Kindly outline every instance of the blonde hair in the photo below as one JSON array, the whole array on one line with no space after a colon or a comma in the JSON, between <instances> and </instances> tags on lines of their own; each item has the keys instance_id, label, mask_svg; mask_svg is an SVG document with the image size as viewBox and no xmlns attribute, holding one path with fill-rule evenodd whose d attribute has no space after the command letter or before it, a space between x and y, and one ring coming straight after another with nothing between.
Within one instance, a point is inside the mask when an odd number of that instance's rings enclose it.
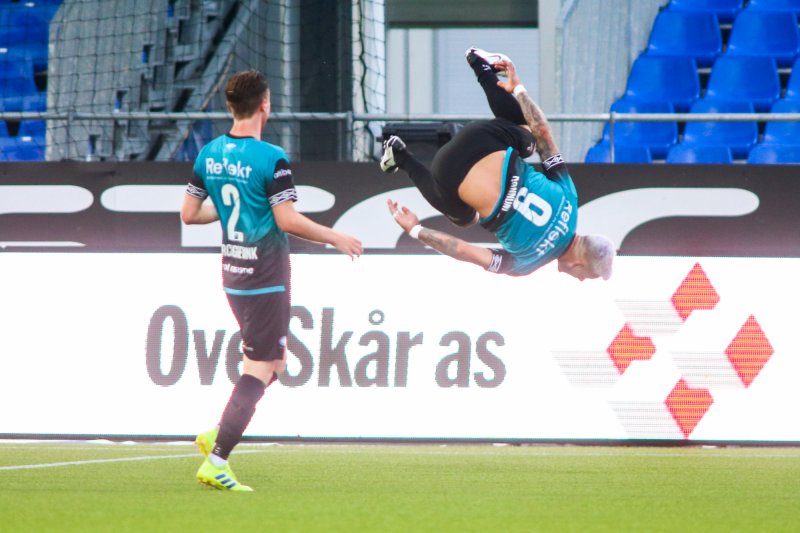
<instances>
[{"instance_id":1,"label":"blonde hair","mask_svg":"<svg viewBox=\"0 0 800 533\"><path fill-rule=\"evenodd\" d=\"M599 277L607 280L611 277L612 273L613 260L616 254L616 250L612 241L603 235L583 235L584 259L588 269Z\"/></svg>"}]
</instances>

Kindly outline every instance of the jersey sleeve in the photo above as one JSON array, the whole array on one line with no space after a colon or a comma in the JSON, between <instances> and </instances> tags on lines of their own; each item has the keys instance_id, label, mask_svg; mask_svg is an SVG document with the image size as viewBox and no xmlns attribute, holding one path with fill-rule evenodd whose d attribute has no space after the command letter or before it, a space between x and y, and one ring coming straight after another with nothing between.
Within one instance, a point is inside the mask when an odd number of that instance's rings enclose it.
<instances>
[{"instance_id":1,"label":"jersey sleeve","mask_svg":"<svg viewBox=\"0 0 800 533\"><path fill-rule=\"evenodd\" d=\"M545 176L554 181L560 181L569 176L569 173L563 157L560 153L558 153L551 156L541 163L542 164Z\"/></svg>"},{"instance_id":2,"label":"jersey sleeve","mask_svg":"<svg viewBox=\"0 0 800 533\"><path fill-rule=\"evenodd\" d=\"M281 158L276 162L274 170L273 178L267 186L267 194L269 201L271 207L287 201L297 202L298 198L297 191L293 182L291 167L287 159Z\"/></svg>"},{"instance_id":3,"label":"jersey sleeve","mask_svg":"<svg viewBox=\"0 0 800 533\"><path fill-rule=\"evenodd\" d=\"M489 272L501 274L509 274L513 268L515 263L514 256L505 250L499 249L493 249L491 263L485 270Z\"/></svg>"},{"instance_id":4,"label":"jersey sleeve","mask_svg":"<svg viewBox=\"0 0 800 533\"><path fill-rule=\"evenodd\" d=\"M200 177L195 169L190 179L186 189L186 193L194 197L204 200L208 197L209 194L205 188L205 185L201 177Z\"/></svg>"}]
</instances>

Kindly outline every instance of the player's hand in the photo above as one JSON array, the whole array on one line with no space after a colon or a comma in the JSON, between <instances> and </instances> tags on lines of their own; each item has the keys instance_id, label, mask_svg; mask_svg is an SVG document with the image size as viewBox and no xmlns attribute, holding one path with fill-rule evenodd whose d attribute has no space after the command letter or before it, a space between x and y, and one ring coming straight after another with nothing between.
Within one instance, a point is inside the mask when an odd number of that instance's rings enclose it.
<instances>
[{"instance_id":1,"label":"player's hand","mask_svg":"<svg viewBox=\"0 0 800 533\"><path fill-rule=\"evenodd\" d=\"M416 225L419 224L419 220L416 214L415 214L406 207L399 207L397 203L390 199L387 202L389 210L397 224L399 225L407 232Z\"/></svg>"},{"instance_id":2,"label":"player's hand","mask_svg":"<svg viewBox=\"0 0 800 533\"><path fill-rule=\"evenodd\" d=\"M363 251L363 245L360 240L350 235L342 233L339 233L335 241L332 243L336 249L354 259L362 255Z\"/></svg>"},{"instance_id":3,"label":"player's hand","mask_svg":"<svg viewBox=\"0 0 800 533\"><path fill-rule=\"evenodd\" d=\"M500 79L497 84L497 85L505 90L509 93L512 93L514 88L521 83L521 81L518 76L515 69L514 64L510 61L501 60L493 64L492 66L495 70L504 71L506 72L507 76L505 80Z\"/></svg>"}]
</instances>

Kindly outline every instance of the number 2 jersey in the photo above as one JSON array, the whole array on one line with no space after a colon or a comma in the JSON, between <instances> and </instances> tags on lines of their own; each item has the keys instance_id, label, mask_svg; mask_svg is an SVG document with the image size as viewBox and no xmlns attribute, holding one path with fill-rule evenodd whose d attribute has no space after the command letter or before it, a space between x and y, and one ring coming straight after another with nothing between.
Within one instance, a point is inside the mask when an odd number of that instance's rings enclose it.
<instances>
[{"instance_id":1,"label":"number 2 jersey","mask_svg":"<svg viewBox=\"0 0 800 533\"><path fill-rule=\"evenodd\" d=\"M504 249L495 251L487 271L512 275L526 275L563 254L568 248L575 236L578 211L577 192L561 155L557 154L543 162L544 174L538 172L521 158L516 150L509 148L506 153L503 176L503 188L493 212L479 223L494 234Z\"/></svg>"},{"instance_id":2,"label":"number 2 jersey","mask_svg":"<svg viewBox=\"0 0 800 533\"><path fill-rule=\"evenodd\" d=\"M290 275L288 237L275 223L272 207L286 201L297 201L297 194L287 156L282 148L252 137L237 137L227 134L213 140L203 147L195 162L193 175L187 187L187 193L201 199L210 197L219 215L223 233L222 250L223 287L226 293L239 295L255 295L288 290Z\"/></svg>"}]
</instances>

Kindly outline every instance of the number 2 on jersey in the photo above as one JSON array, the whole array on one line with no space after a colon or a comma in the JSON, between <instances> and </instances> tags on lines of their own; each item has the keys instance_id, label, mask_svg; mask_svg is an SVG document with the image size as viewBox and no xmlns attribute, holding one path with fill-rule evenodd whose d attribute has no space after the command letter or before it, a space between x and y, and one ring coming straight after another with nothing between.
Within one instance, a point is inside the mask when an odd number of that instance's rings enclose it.
<instances>
[{"instance_id":1,"label":"number 2 on jersey","mask_svg":"<svg viewBox=\"0 0 800 533\"><path fill-rule=\"evenodd\" d=\"M221 189L221 195L224 206L233 207L227 222L227 237L229 241L240 242L244 242L244 234L236 229L236 225L239 219L241 206L240 199L240 195L238 190L233 184L224 184Z\"/></svg>"}]
</instances>

